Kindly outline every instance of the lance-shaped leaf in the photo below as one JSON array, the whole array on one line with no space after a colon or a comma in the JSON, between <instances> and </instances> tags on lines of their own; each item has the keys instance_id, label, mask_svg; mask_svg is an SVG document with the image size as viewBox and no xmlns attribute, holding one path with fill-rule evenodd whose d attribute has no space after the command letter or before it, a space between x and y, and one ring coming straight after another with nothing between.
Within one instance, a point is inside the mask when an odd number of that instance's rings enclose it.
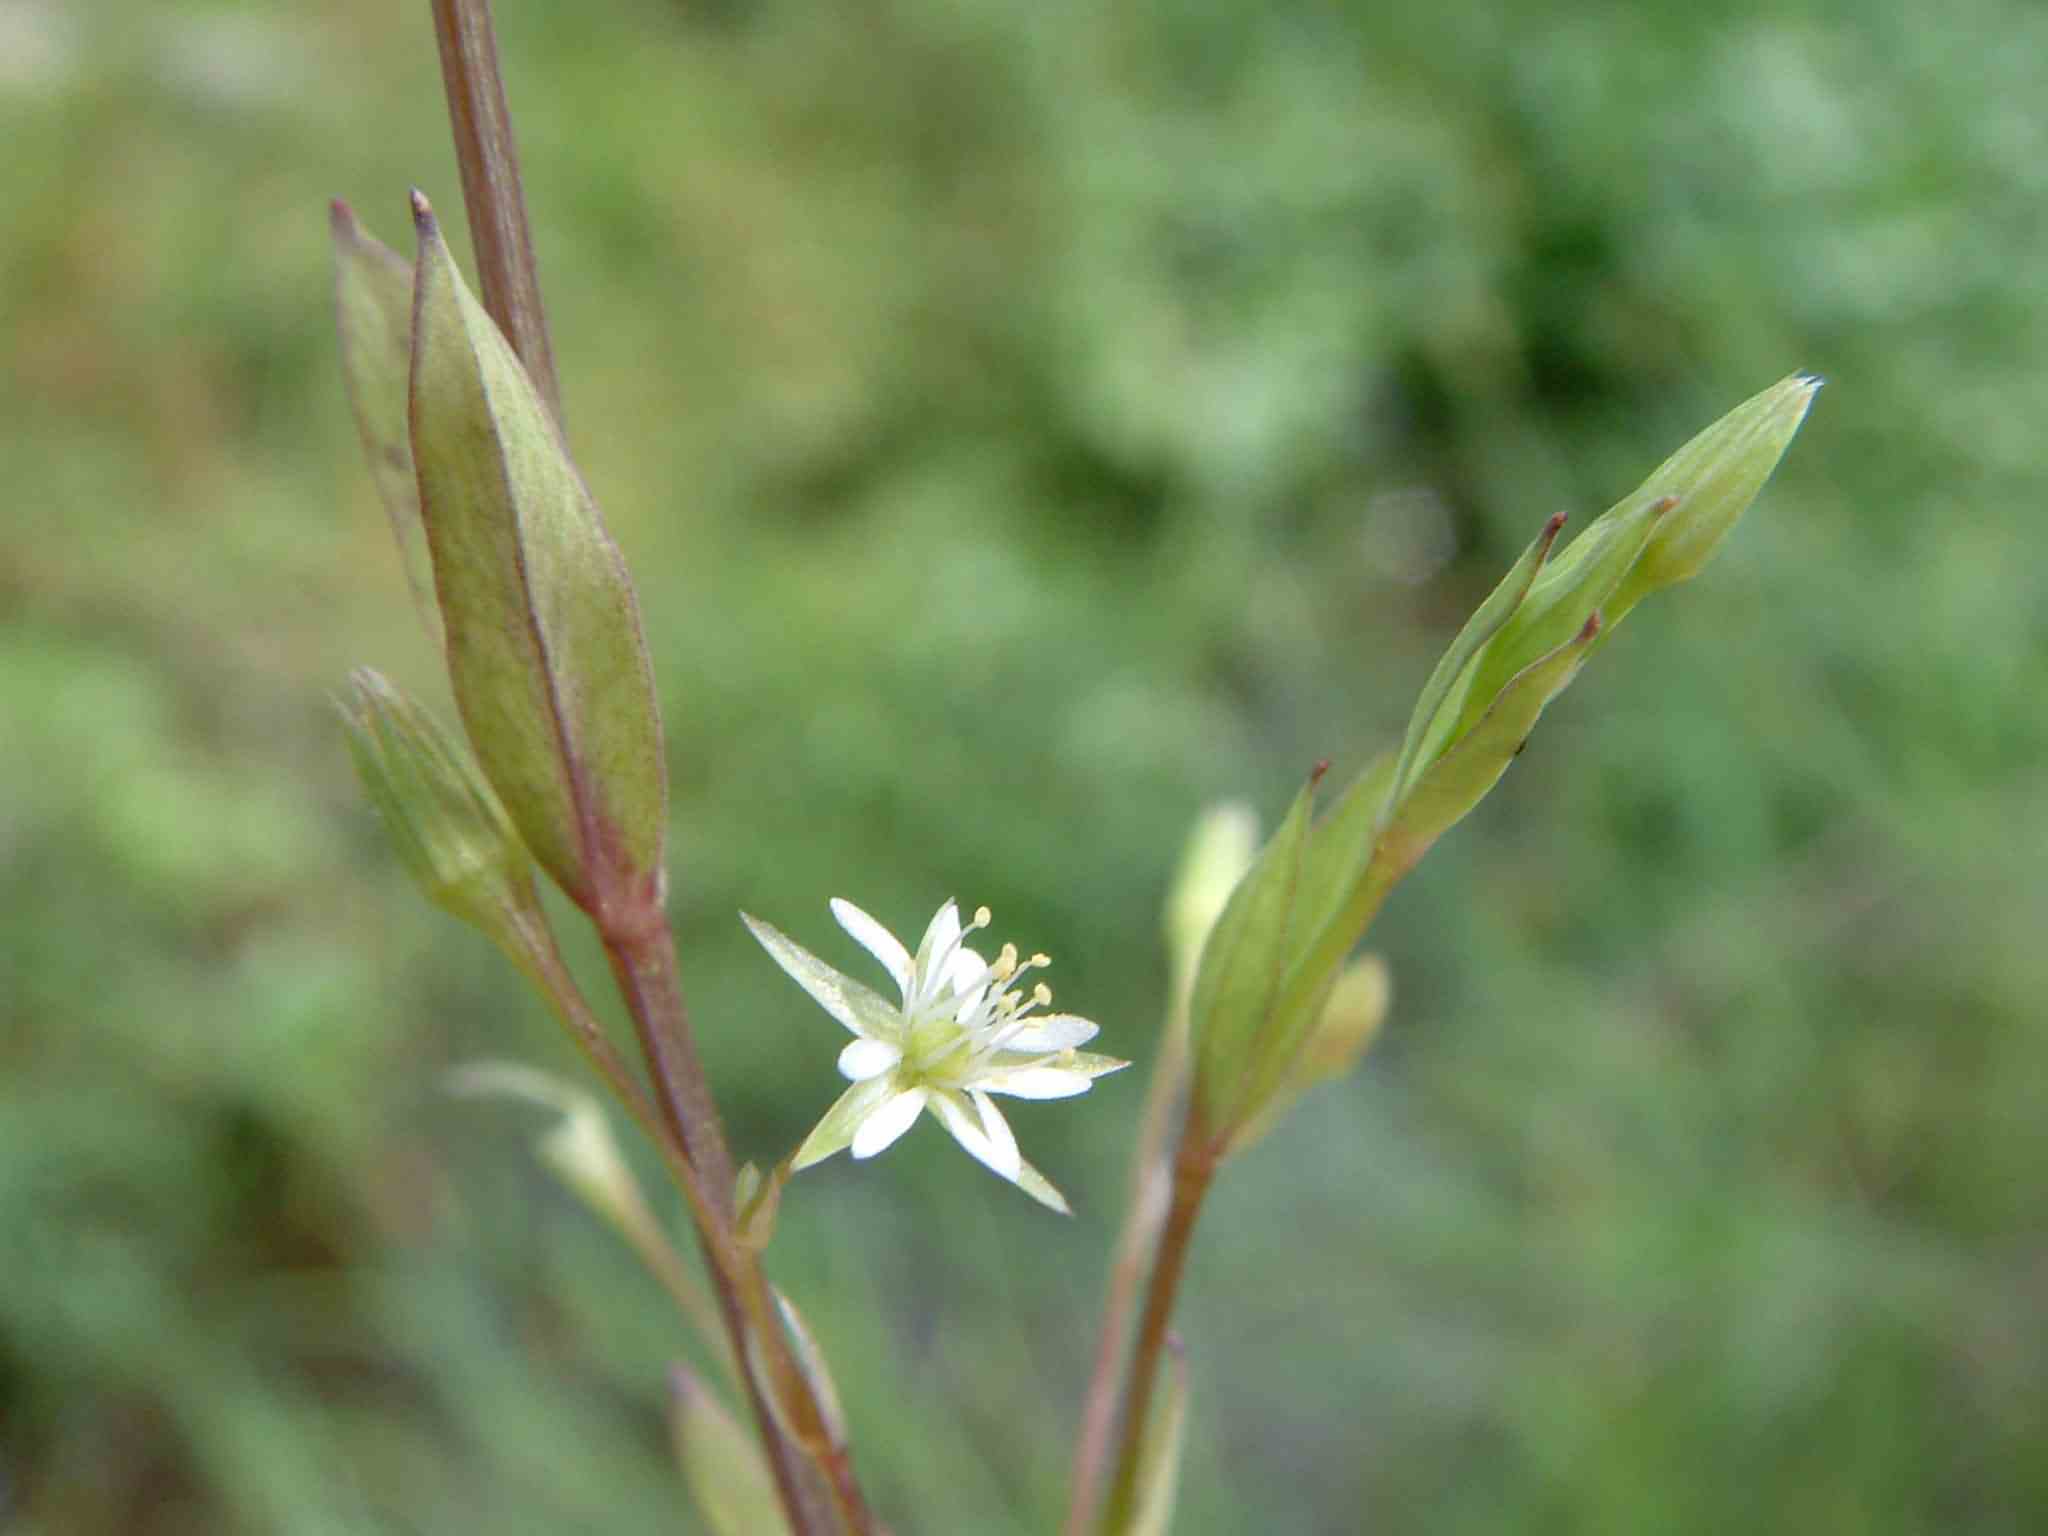
<instances>
[{"instance_id":1,"label":"lance-shaped leaf","mask_svg":"<svg viewBox=\"0 0 2048 1536\"><path fill-rule=\"evenodd\" d=\"M418 242L410 383L411 441L455 694L479 761L539 862L600 924L629 919L660 899L667 787L657 708L633 590L625 566L548 412L509 345L466 287L424 197L414 194Z\"/></svg>"},{"instance_id":2,"label":"lance-shaped leaf","mask_svg":"<svg viewBox=\"0 0 2048 1536\"><path fill-rule=\"evenodd\" d=\"M757 1439L694 1374L679 1365L671 1371L670 1431L675 1454L696 1510L713 1536L777 1536L788 1529L772 1474Z\"/></svg>"},{"instance_id":3,"label":"lance-shaped leaf","mask_svg":"<svg viewBox=\"0 0 2048 1536\"><path fill-rule=\"evenodd\" d=\"M1694 573L1769 476L1809 405L1818 381L1796 375L1744 404L1689 444L1552 560L1563 517L1553 518L1453 642L1423 688L1399 752L1384 756L1363 772L1324 818L1308 823L1305 795L1236 891L1203 952L1189 1013L1197 1045L1195 1105L1199 1128L1219 1153L1248 1143L1298 1091L1310 1066L1339 968L1388 892L1437 838L1483 798L1521 749L1543 708L1570 682L1620 614L1647 592Z\"/></svg>"},{"instance_id":4,"label":"lance-shaped leaf","mask_svg":"<svg viewBox=\"0 0 2048 1536\"><path fill-rule=\"evenodd\" d=\"M362 229L348 205L337 199L331 205L331 230L335 256L337 320L346 392L378 496L387 511L416 608L437 644L442 636L434 603L431 565L419 512L419 497L409 437L408 402L413 300L413 266Z\"/></svg>"},{"instance_id":5,"label":"lance-shaped leaf","mask_svg":"<svg viewBox=\"0 0 2048 1536\"><path fill-rule=\"evenodd\" d=\"M538 914L530 857L491 788L466 753L423 710L372 670L360 669L351 676L351 696L337 705L357 772L403 864L432 902L485 932L517 959L525 953L524 925Z\"/></svg>"},{"instance_id":6,"label":"lance-shaped leaf","mask_svg":"<svg viewBox=\"0 0 2048 1536\"><path fill-rule=\"evenodd\" d=\"M1388 867L1392 879L1412 868L1436 838L1465 815L1490 790L1521 750L1546 705L1574 679L1602 629L1600 613L1588 615L1576 635L1524 669L1501 690L1478 722L1423 774L1411 792L1394 808L1373 855Z\"/></svg>"}]
</instances>

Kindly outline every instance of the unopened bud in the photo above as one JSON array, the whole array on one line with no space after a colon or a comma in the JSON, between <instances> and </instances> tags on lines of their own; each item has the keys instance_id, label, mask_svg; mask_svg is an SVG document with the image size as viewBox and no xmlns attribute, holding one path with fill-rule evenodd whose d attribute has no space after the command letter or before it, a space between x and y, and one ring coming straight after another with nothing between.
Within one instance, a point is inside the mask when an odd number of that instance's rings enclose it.
<instances>
[{"instance_id":1,"label":"unopened bud","mask_svg":"<svg viewBox=\"0 0 2048 1536\"><path fill-rule=\"evenodd\" d=\"M667 785L658 712L633 589L625 565L562 442L554 420L504 337L464 284L429 206L414 194L418 240L410 381L412 449L456 699L480 763L538 861L600 925L642 917L661 897Z\"/></svg>"},{"instance_id":2,"label":"unopened bud","mask_svg":"<svg viewBox=\"0 0 2048 1536\"><path fill-rule=\"evenodd\" d=\"M467 754L424 711L375 672L361 668L351 676L351 695L337 705L360 779L403 864L431 901L480 929L516 954L521 950L520 924L537 909L529 856L492 789Z\"/></svg>"}]
</instances>

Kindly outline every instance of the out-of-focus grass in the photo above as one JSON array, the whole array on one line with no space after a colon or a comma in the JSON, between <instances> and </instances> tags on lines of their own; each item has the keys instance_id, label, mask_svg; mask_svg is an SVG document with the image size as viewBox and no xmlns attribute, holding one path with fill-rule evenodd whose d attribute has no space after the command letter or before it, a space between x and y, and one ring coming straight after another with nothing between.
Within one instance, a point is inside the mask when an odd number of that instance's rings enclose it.
<instances>
[{"instance_id":1,"label":"out-of-focus grass","mask_svg":"<svg viewBox=\"0 0 2048 1536\"><path fill-rule=\"evenodd\" d=\"M1182 1531L2028 1531L2048 1520L2043 881L2048 624L2040 548L2044 13L2029 5L1504 6L952 4L507 4L502 20L574 440L639 579L671 724L677 921L705 1047L743 1154L777 1156L830 1099L835 1032L745 940L742 902L837 957L824 900L844 893L903 927L953 893L1056 957L1059 995L1142 1059L1158 1014L1157 901L1181 830L1207 796L1245 791L1274 812L1308 764L1383 743L1450 629L1550 510L1597 511L1696 427L1794 365L1834 379L1781 475L1704 580L1657 603L1572 691L1485 810L1433 855L1381 921L1399 992L1388 1039L1358 1080L1318 1096L1220 1188L1182 1317L1196 1382ZM658 1432L663 1364L687 1345L650 1282L531 1165L515 1112L443 1102L435 1074L484 1052L574 1070L531 1000L402 884L350 785L325 695L356 661L434 686L344 412L329 334L324 199L342 194L396 244L408 184L457 200L423 7L6 3L0 7L0 454L13 513L0 556L0 1520L47 1533L691 1529ZM877 1165L797 1181L773 1258L834 1357L876 1499L905 1533L1049 1529L1141 1084L1129 1076L1019 1127L1083 1214L1058 1224L922 1132Z\"/></svg>"}]
</instances>

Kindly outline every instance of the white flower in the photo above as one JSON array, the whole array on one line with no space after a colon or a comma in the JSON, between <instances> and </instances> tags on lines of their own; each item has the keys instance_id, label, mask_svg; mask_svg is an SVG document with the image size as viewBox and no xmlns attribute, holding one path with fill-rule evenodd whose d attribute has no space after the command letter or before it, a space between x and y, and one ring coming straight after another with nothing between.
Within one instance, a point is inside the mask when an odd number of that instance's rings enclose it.
<instances>
[{"instance_id":1,"label":"white flower","mask_svg":"<svg viewBox=\"0 0 2048 1536\"><path fill-rule=\"evenodd\" d=\"M771 925L743 913L744 922L777 963L856 1038L839 1054L839 1070L855 1085L842 1095L799 1148L792 1167L799 1170L849 1147L857 1160L873 1156L900 1138L928 1108L971 1155L1045 1204L1064 1213L1069 1209L1059 1192L1020 1155L1014 1136L990 1094L1036 1099L1066 1098L1087 1091L1094 1079L1129 1063L1076 1049L1096 1035L1098 1026L1076 1015L1033 1012L1050 1004L1051 990L1040 981L1027 992L1012 985L1027 971L1050 964L1042 953L1023 961L1008 943L992 962L964 943L965 937L992 920L984 907L965 928L951 899L935 914L914 956L877 921L845 900L833 899L830 907L839 924L889 972L903 998L898 1005L821 961Z\"/></svg>"}]
</instances>

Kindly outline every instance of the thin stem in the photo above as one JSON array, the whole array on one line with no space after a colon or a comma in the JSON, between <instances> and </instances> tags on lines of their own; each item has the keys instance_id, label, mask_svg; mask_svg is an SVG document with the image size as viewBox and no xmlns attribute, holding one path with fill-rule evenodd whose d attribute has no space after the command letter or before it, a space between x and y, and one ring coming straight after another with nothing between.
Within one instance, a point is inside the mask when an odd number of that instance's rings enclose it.
<instances>
[{"instance_id":1,"label":"thin stem","mask_svg":"<svg viewBox=\"0 0 2048 1536\"><path fill-rule=\"evenodd\" d=\"M519 944L506 950L551 1003L572 1040L671 1167L687 1170L687 1158L638 1079L620 1056L562 960L551 927L536 903L520 914L516 926ZM744 1375L719 1311L650 1216L645 1223L627 1223L626 1237L736 1385L741 1386Z\"/></svg>"},{"instance_id":2,"label":"thin stem","mask_svg":"<svg viewBox=\"0 0 2048 1536\"><path fill-rule=\"evenodd\" d=\"M525 367L557 423L561 423L560 392L539 285L515 142L499 63L488 0L430 0L484 305Z\"/></svg>"},{"instance_id":3,"label":"thin stem","mask_svg":"<svg viewBox=\"0 0 2048 1536\"><path fill-rule=\"evenodd\" d=\"M1094 1358L1075 1441L1070 1499L1062 1536L1085 1536L1096 1514L1117 1412L1118 1371L1146 1262L1166 1215L1169 1178L1167 1142L1184 1088L1188 1050L1185 984L1177 984L1159 1055L1148 1087L1137 1146L1134 1152L1125 1215L1111 1263Z\"/></svg>"},{"instance_id":4,"label":"thin stem","mask_svg":"<svg viewBox=\"0 0 2048 1536\"><path fill-rule=\"evenodd\" d=\"M806 1382L795 1365L765 1281L751 1254L735 1241L732 1230L734 1177L731 1158L695 1047L669 932L657 915L630 934L602 935L617 984L626 1003L657 1088L657 1099L666 1130L682 1150L685 1165L675 1171L692 1195L693 1212L736 1357L748 1363L752 1342L785 1405L817 1413ZM812 1536L840 1525L857 1532L865 1528L832 1519L806 1471L798 1448L775 1414L755 1369L741 1370L760 1435L794 1536Z\"/></svg>"},{"instance_id":5,"label":"thin stem","mask_svg":"<svg viewBox=\"0 0 2048 1536\"><path fill-rule=\"evenodd\" d=\"M1131 1517L1140 1457L1152 1398L1167 1341L1175 1301L1190 1249L1195 1224L1217 1165L1214 1152L1195 1126L1184 1128L1174 1167L1172 1200L1151 1275L1146 1304L1126 1379L1128 1386L1113 1487L1101 1531L1121 1531Z\"/></svg>"},{"instance_id":6,"label":"thin stem","mask_svg":"<svg viewBox=\"0 0 2048 1536\"><path fill-rule=\"evenodd\" d=\"M843 1448L831 1446L815 1398L793 1358L765 1276L732 1231L733 1165L690 1032L669 932L657 906L631 914L633 922L601 936L654 1079L656 1115L648 1115L645 1097L585 1009L569 1011L573 1035L629 1108L648 1125L690 1203L725 1327L794 1536L822 1536L836 1527L864 1536L872 1529ZM507 338L560 426L560 398L488 0L430 0L485 308ZM792 1427L826 1474L832 1508L821 1499L791 1434L785 1433L765 1394L769 1390L795 1421ZM549 989L560 1000L576 995L572 987Z\"/></svg>"}]
</instances>

